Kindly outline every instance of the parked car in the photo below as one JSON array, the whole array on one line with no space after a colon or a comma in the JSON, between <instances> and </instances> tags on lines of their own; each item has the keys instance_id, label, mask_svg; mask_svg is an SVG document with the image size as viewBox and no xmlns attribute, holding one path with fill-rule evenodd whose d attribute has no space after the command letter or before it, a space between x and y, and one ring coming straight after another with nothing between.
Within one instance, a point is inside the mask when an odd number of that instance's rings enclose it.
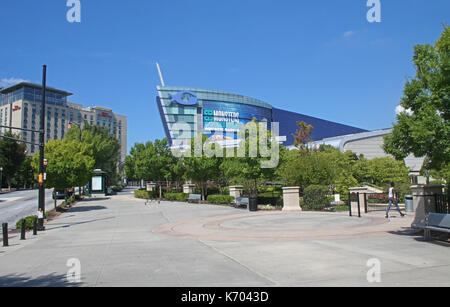
<instances>
[{"instance_id":1,"label":"parked car","mask_svg":"<svg viewBox=\"0 0 450 307\"><path fill-rule=\"evenodd\" d=\"M72 189L64 189L62 190L54 189L54 193L52 193L52 198L55 199L55 195L56 195L56 199L61 199L70 198L74 196L74 190Z\"/></svg>"},{"instance_id":2,"label":"parked car","mask_svg":"<svg viewBox=\"0 0 450 307\"><path fill-rule=\"evenodd\" d=\"M66 197L66 190L60 190L54 189L54 192L52 193L52 197L54 200L56 195L56 199L65 199Z\"/></svg>"}]
</instances>

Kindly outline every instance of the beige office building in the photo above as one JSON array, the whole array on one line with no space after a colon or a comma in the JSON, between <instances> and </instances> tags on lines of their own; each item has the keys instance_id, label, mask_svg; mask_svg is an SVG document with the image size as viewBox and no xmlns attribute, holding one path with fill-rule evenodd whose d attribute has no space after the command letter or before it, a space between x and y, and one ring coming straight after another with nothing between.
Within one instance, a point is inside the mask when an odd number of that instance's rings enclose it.
<instances>
[{"instance_id":1,"label":"beige office building","mask_svg":"<svg viewBox=\"0 0 450 307\"><path fill-rule=\"evenodd\" d=\"M68 102L68 98L72 95L71 93L48 87L47 88L46 98L45 131L45 141L47 142L51 140L62 139L69 128L68 127L70 123L83 127L86 123L93 125L104 127L113 135L118 139L121 144L121 161L124 161L127 153L127 118L122 115L115 114L112 109L101 107L84 107L79 104ZM38 131L40 128L40 121L42 94L42 86L29 83L20 83L13 86L0 90L0 126L9 126ZM38 152L39 134L29 131L25 131L13 130L13 133L21 133L23 140L37 145L27 144L28 155L33 155ZM1 128L2 134L9 130L9 128Z\"/></svg>"}]
</instances>

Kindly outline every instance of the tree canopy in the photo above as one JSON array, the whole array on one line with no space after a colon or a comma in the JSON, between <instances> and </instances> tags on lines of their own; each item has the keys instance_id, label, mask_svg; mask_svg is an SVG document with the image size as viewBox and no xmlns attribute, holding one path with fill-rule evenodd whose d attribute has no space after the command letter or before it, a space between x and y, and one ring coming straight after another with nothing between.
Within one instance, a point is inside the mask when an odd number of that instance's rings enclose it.
<instances>
[{"instance_id":1,"label":"tree canopy","mask_svg":"<svg viewBox=\"0 0 450 307\"><path fill-rule=\"evenodd\" d=\"M9 187L11 187L12 180L21 168L22 164L25 160L26 154L25 155L26 146L25 144L9 139L4 138L0 138L0 165L3 169L2 175L3 179L7 182ZM21 137L19 135L15 135L8 132L4 134L5 136L19 139Z\"/></svg>"},{"instance_id":2,"label":"tree canopy","mask_svg":"<svg viewBox=\"0 0 450 307\"><path fill-rule=\"evenodd\" d=\"M81 131L81 142L82 142L90 146L92 150L92 156L95 162L94 166L96 169L100 169L107 172L109 180L114 181L118 181L118 164L120 160L121 145L114 135L110 134L107 128L103 127L90 125L86 122ZM80 127L74 126L65 134L64 140L80 142Z\"/></svg>"},{"instance_id":3,"label":"tree canopy","mask_svg":"<svg viewBox=\"0 0 450 307\"><path fill-rule=\"evenodd\" d=\"M392 135L386 136L384 147L385 151L400 160L406 158L409 154L413 154L417 157L426 157L426 169L443 170L450 168L450 126L449 122L450 116L450 27L446 26L441 36L436 42L434 46L428 44L415 46L413 60L416 70L416 76L407 81L404 90L404 95L401 101L400 108L401 112L397 116L398 121L394 126ZM450 180L449 176L445 179Z\"/></svg>"},{"instance_id":4,"label":"tree canopy","mask_svg":"<svg viewBox=\"0 0 450 307\"><path fill-rule=\"evenodd\" d=\"M48 162L46 169L47 177L46 186L50 188L63 189L70 188L76 186L83 186L89 181L93 173L95 161L92 155L92 147L88 144L76 141L62 140L54 140L46 143L44 155ZM32 164L36 174L39 172L39 160L40 154L37 154L33 157Z\"/></svg>"}]
</instances>

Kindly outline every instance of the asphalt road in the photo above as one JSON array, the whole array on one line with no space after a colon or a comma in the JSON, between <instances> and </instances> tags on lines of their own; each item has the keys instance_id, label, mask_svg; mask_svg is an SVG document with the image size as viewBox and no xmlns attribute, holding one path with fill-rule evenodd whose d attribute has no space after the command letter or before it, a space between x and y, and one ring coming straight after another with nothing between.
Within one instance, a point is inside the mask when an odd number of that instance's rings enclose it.
<instances>
[{"instance_id":1,"label":"asphalt road","mask_svg":"<svg viewBox=\"0 0 450 307\"><path fill-rule=\"evenodd\" d=\"M16 222L23 218L37 213L38 205L38 190L29 190L25 191L12 192L5 194L0 194L0 223L8 223L8 228L15 228ZM52 190L46 190L45 203L46 210L50 210L54 208L54 202L52 198Z\"/></svg>"}]
</instances>

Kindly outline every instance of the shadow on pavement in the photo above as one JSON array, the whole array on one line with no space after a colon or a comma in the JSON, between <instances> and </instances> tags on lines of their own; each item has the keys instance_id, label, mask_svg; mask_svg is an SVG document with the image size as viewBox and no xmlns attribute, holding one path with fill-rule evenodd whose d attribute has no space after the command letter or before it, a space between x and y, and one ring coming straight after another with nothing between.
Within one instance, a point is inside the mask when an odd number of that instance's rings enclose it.
<instances>
[{"instance_id":1,"label":"shadow on pavement","mask_svg":"<svg viewBox=\"0 0 450 307\"><path fill-rule=\"evenodd\" d=\"M95 222L108 220L115 219L115 217L108 217L110 218L97 219L89 221L82 222L68 223L53 223L47 227L47 230L54 230L60 228L68 228L72 226L81 225ZM53 226L57 226L55 225L60 225L62 226L52 227Z\"/></svg>"},{"instance_id":2,"label":"shadow on pavement","mask_svg":"<svg viewBox=\"0 0 450 307\"><path fill-rule=\"evenodd\" d=\"M102 201L106 200L110 200L110 198L108 197L93 197L91 198L87 198L83 199L82 203L89 202Z\"/></svg>"},{"instance_id":3,"label":"shadow on pavement","mask_svg":"<svg viewBox=\"0 0 450 307\"><path fill-rule=\"evenodd\" d=\"M408 236L413 237L417 237L422 235L422 231L420 230L414 229L407 227L402 227L401 230L397 231L389 231L388 233L395 235Z\"/></svg>"},{"instance_id":4,"label":"shadow on pavement","mask_svg":"<svg viewBox=\"0 0 450 307\"><path fill-rule=\"evenodd\" d=\"M87 206L81 207L83 206L77 207L78 206L74 207L67 211L70 213L84 212L95 211L108 209L106 207L102 206Z\"/></svg>"},{"instance_id":5,"label":"shadow on pavement","mask_svg":"<svg viewBox=\"0 0 450 307\"><path fill-rule=\"evenodd\" d=\"M433 241L426 241L423 236L423 230L412 229L407 227L404 228L401 229L403 230L397 231L389 231L388 233L395 235L404 236L410 237L419 242L424 242L437 245L449 247L450 246L450 242L447 234L443 234L435 236Z\"/></svg>"},{"instance_id":6,"label":"shadow on pavement","mask_svg":"<svg viewBox=\"0 0 450 307\"><path fill-rule=\"evenodd\" d=\"M33 278L22 275L12 275L0 276L0 287L78 287L82 286L82 283L68 283L66 275L57 275L54 273L49 275Z\"/></svg>"}]
</instances>

